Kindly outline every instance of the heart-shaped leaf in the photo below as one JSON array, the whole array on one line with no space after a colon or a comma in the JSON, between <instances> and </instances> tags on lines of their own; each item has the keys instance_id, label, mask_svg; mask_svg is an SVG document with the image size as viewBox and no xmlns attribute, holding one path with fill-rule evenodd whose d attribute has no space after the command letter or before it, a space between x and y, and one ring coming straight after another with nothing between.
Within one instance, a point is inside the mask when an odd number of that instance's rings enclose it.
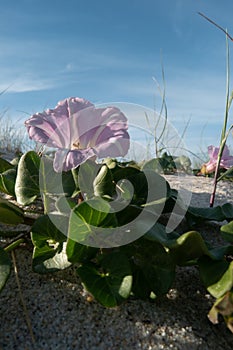
<instances>
[{"instance_id":1,"label":"heart-shaped leaf","mask_svg":"<svg viewBox=\"0 0 233 350\"><path fill-rule=\"evenodd\" d=\"M105 231L104 228L109 228L117 226L117 221L114 213L110 213L111 207L108 202L102 199L97 197L83 202L77 206L71 211L68 234L68 237L77 242L90 246L97 247L101 247L102 240L109 239L108 235L105 235Z\"/></svg>"},{"instance_id":2,"label":"heart-shaped leaf","mask_svg":"<svg viewBox=\"0 0 233 350\"><path fill-rule=\"evenodd\" d=\"M136 277L141 276L141 278L137 278L133 280L133 291L137 290L141 287L136 284L138 280L142 280L142 275L146 282L147 287L144 291L145 294L149 294L149 290L158 296L165 294L170 289L174 279L175 275L175 264L170 255L164 248L161 244L147 240L143 238L132 244L135 248L134 257L134 274ZM140 272L136 272L137 269Z\"/></svg>"},{"instance_id":3,"label":"heart-shaped leaf","mask_svg":"<svg viewBox=\"0 0 233 350\"><path fill-rule=\"evenodd\" d=\"M15 192L18 203L25 205L32 203L37 197L40 193L39 182L40 158L37 153L33 151L29 151L22 156L19 161L17 174L15 186Z\"/></svg>"},{"instance_id":4,"label":"heart-shaped leaf","mask_svg":"<svg viewBox=\"0 0 233 350\"><path fill-rule=\"evenodd\" d=\"M111 254L104 254L104 255L99 262L99 266L89 263L84 264L77 269L77 272L86 288L100 303L106 307L113 307L118 305L122 303L130 295L132 284L132 274L129 261L125 255L120 252L111 252Z\"/></svg>"}]
</instances>

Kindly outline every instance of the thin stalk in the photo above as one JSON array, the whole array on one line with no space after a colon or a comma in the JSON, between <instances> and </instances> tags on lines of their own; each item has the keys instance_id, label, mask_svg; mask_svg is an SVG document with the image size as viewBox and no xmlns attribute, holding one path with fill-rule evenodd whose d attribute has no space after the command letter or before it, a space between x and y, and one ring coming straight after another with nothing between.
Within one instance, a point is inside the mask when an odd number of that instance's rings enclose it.
<instances>
[{"instance_id":1,"label":"thin stalk","mask_svg":"<svg viewBox=\"0 0 233 350\"><path fill-rule=\"evenodd\" d=\"M230 80L230 75L229 50L229 45L227 37L226 38L226 101L225 114L223 126L221 136L221 142L224 140L226 133L228 117L229 109L230 108L229 103L229 98L230 94L229 90ZM223 148L225 145L224 143L224 145Z\"/></svg>"},{"instance_id":2,"label":"thin stalk","mask_svg":"<svg viewBox=\"0 0 233 350\"><path fill-rule=\"evenodd\" d=\"M43 198L44 210L44 214L46 214L44 215L49 214L50 203L49 196L45 193L43 193Z\"/></svg>"},{"instance_id":3,"label":"thin stalk","mask_svg":"<svg viewBox=\"0 0 233 350\"><path fill-rule=\"evenodd\" d=\"M225 30L220 26L212 20L203 14L199 12L197 13L226 34L226 100L225 115L223 125L219 150L216 167L215 169L214 180L213 190L210 199L210 207L213 207L214 203L217 185L218 180L219 180L218 176L220 167L220 164L223 152L229 132L231 129L231 127L227 134L227 127L229 111L230 109L233 97L233 92L229 95L230 75L229 50L229 45L228 41L229 39L233 42L233 38L228 34L227 30Z\"/></svg>"},{"instance_id":4,"label":"thin stalk","mask_svg":"<svg viewBox=\"0 0 233 350\"><path fill-rule=\"evenodd\" d=\"M220 166L220 164L224 148L226 143L226 138L227 140L226 134L228 135L227 131L226 133L228 119L229 109L231 104L232 98L229 99L230 93L229 95L230 75L230 71L229 54L229 50L228 37L226 37L226 66L227 67L226 72L226 101L225 114L223 126L221 136L220 146L217 161L216 167L215 169L213 190L210 199L210 207L213 207L215 199L217 185Z\"/></svg>"},{"instance_id":5,"label":"thin stalk","mask_svg":"<svg viewBox=\"0 0 233 350\"><path fill-rule=\"evenodd\" d=\"M225 30L219 25L215 22L202 13L200 12L198 12L198 14L208 21L219 29L224 32L231 41L233 41L233 38L228 34L226 30Z\"/></svg>"}]
</instances>

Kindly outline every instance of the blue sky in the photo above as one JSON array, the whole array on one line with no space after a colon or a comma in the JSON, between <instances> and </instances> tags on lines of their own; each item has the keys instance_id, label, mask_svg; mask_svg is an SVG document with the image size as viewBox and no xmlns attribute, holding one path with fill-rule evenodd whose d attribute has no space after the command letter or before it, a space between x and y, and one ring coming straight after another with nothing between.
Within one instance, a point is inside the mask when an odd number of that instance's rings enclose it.
<instances>
[{"instance_id":1,"label":"blue sky","mask_svg":"<svg viewBox=\"0 0 233 350\"><path fill-rule=\"evenodd\" d=\"M58 101L70 96L78 96L83 97L97 104L101 103L124 102L142 105L147 108L159 110L161 101L157 87L153 80L154 76L162 86L161 65L161 51L166 83L166 98L169 122L181 133L186 124L190 120L185 139L188 148L196 152L201 147L204 151L209 144L217 145L223 120L225 101L225 58L226 54L225 35L198 15L196 11L201 11L226 29L233 35L233 0L120 0L116 1L98 0L38 0L3 0L1 4L0 21L0 90L8 89L0 98L0 111L8 110L6 115L23 123L31 114L42 111L46 108L53 108ZM233 42L229 42L231 50Z\"/></svg>"}]
</instances>

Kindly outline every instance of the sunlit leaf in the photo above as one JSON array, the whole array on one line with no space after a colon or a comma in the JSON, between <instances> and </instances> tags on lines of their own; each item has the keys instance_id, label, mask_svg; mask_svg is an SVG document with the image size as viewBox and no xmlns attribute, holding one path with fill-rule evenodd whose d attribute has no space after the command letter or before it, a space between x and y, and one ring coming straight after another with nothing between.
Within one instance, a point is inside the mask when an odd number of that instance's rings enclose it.
<instances>
[{"instance_id":1,"label":"sunlit leaf","mask_svg":"<svg viewBox=\"0 0 233 350\"><path fill-rule=\"evenodd\" d=\"M40 167L40 179L39 177L40 192L46 195L59 196L64 195L68 196L72 196L75 191L76 193L76 186L72 172L70 171L59 173L55 172L53 166L53 162L52 158L43 156L41 160Z\"/></svg>"},{"instance_id":2,"label":"sunlit leaf","mask_svg":"<svg viewBox=\"0 0 233 350\"><path fill-rule=\"evenodd\" d=\"M233 243L233 221L232 221L227 224L222 226L221 229L221 234L223 238L227 241L231 243Z\"/></svg>"},{"instance_id":3,"label":"sunlit leaf","mask_svg":"<svg viewBox=\"0 0 233 350\"><path fill-rule=\"evenodd\" d=\"M177 264L182 265L187 263L190 261L195 260L199 258L204 255L209 255L209 252L207 247L201 235L201 234L196 231L190 231L183 234L178 238L176 239L172 245L169 246L171 255L176 262Z\"/></svg>"},{"instance_id":4,"label":"sunlit leaf","mask_svg":"<svg viewBox=\"0 0 233 350\"><path fill-rule=\"evenodd\" d=\"M107 196L112 197L115 191L115 186L113 182L113 177L110 170L109 169L106 165L103 165L99 171L97 175L94 180L93 184L94 190L94 195L97 196L103 197Z\"/></svg>"},{"instance_id":5,"label":"sunlit leaf","mask_svg":"<svg viewBox=\"0 0 233 350\"><path fill-rule=\"evenodd\" d=\"M40 158L37 153L33 151L29 151L21 157L18 165L18 169L15 186L15 192L18 203L25 205L33 202L37 197L40 193L39 182Z\"/></svg>"},{"instance_id":6,"label":"sunlit leaf","mask_svg":"<svg viewBox=\"0 0 233 350\"><path fill-rule=\"evenodd\" d=\"M96 230L96 228L115 227L117 223L115 214L110 212L111 207L106 201L98 197L82 202L72 210L70 217L69 228L68 233L68 237L78 242L87 244L87 246L89 242L101 239L99 235L101 234L104 240L104 230Z\"/></svg>"},{"instance_id":7,"label":"sunlit leaf","mask_svg":"<svg viewBox=\"0 0 233 350\"><path fill-rule=\"evenodd\" d=\"M215 298L219 298L223 295L233 287L233 262L230 263L225 260L213 260L208 257L204 257L198 261L198 265L199 263L200 275L202 280L209 293L215 297Z\"/></svg>"},{"instance_id":8,"label":"sunlit leaf","mask_svg":"<svg viewBox=\"0 0 233 350\"><path fill-rule=\"evenodd\" d=\"M228 291L221 297L217 299L210 311L208 315L210 321L214 324L218 323L218 314L222 315L227 326L232 333L233 333L233 293L232 291Z\"/></svg>"}]
</instances>

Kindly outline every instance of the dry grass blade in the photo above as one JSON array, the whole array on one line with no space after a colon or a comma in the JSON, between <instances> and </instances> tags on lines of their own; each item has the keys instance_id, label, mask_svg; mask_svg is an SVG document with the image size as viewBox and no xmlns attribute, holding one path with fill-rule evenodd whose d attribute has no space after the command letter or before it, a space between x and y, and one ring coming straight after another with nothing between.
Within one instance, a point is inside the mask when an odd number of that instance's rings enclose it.
<instances>
[{"instance_id":1,"label":"dry grass blade","mask_svg":"<svg viewBox=\"0 0 233 350\"><path fill-rule=\"evenodd\" d=\"M231 41L233 41L233 37L229 35L227 31L225 30L215 22L202 13L200 12L198 12L198 14L208 21L219 29L224 32Z\"/></svg>"}]
</instances>

